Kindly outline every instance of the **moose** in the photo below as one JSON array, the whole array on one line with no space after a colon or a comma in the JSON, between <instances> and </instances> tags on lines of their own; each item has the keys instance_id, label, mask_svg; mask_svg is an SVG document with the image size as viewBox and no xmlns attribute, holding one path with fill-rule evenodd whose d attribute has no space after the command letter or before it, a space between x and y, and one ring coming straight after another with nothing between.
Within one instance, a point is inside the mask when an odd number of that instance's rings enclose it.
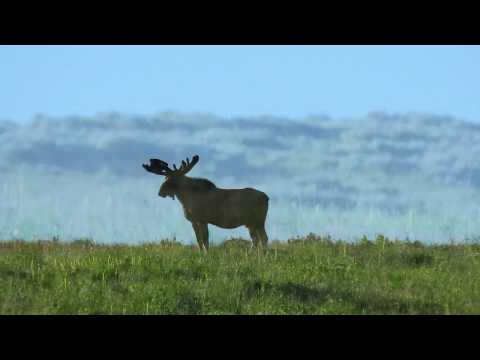
<instances>
[{"instance_id":1,"label":"moose","mask_svg":"<svg viewBox=\"0 0 480 360\"><path fill-rule=\"evenodd\" d=\"M154 174L165 176L165 180L161 186L158 195L164 198L168 196L174 200L176 196L183 207L185 218L190 221L194 230L200 250L207 252L209 247L209 240L208 223L222 228L231 229L246 225L252 240L252 246L259 248L266 248L268 239L265 229L265 224L268 208L269 197L263 192L252 188L236 189L225 189L217 188L215 184L206 179L186 177L186 175L199 162L199 155L194 155L191 162L186 157L186 162L182 159L182 164L178 170L174 163L172 171L167 162L157 159L150 159L150 165L142 164L145 170Z\"/></svg>"}]
</instances>

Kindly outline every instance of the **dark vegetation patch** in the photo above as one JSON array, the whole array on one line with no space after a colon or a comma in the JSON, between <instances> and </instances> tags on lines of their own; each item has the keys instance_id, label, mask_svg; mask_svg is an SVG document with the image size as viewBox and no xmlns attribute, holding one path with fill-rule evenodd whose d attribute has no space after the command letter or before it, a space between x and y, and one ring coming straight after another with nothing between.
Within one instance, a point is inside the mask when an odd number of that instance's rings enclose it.
<instances>
[{"instance_id":1,"label":"dark vegetation patch","mask_svg":"<svg viewBox=\"0 0 480 360\"><path fill-rule=\"evenodd\" d=\"M202 154L202 158L213 158L215 151L204 147L192 146L185 148L166 146L133 139L118 139L101 148L97 148L91 145L75 144L58 144L53 141L42 141L34 144L28 149L17 149L7 155L10 163L21 163L31 165L43 165L68 171L83 172L89 174L95 173L105 168L109 169L113 174L121 176L144 176L145 170L140 166L152 157L160 158L172 166L174 162L177 166L186 157L196 153Z\"/></svg>"},{"instance_id":2,"label":"dark vegetation patch","mask_svg":"<svg viewBox=\"0 0 480 360\"><path fill-rule=\"evenodd\" d=\"M415 149L408 148L404 148L396 146L389 144L381 143L377 148L377 153L386 153L393 156L397 159L404 160L408 158L425 155L424 154L426 150L423 148L413 148Z\"/></svg>"},{"instance_id":3,"label":"dark vegetation patch","mask_svg":"<svg viewBox=\"0 0 480 360\"><path fill-rule=\"evenodd\" d=\"M413 162L400 160L391 160L381 165L381 169L382 169L384 173L390 176L401 175L407 175L416 172L420 170L417 164Z\"/></svg>"},{"instance_id":4,"label":"dark vegetation patch","mask_svg":"<svg viewBox=\"0 0 480 360\"><path fill-rule=\"evenodd\" d=\"M264 137L266 138L258 139L243 139L242 141L245 145L249 147L258 148L258 150L264 149L273 150L284 150L290 148L287 145L279 141L278 138L272 137Z\"/></svg>"},{"instance_id":5,"label":"dark vegetation patch","mask_svg":"<svg viewBox=\"0 0 480 360\"><path fill-rule=\"evenodd\" d=\"M476 188L480 188L480 168L471 166L472 167L465 167L459 171L455 174L455 180L458 182L465 183L472 186Z\"/></svg>"},{"instance_id":6,"label":"dark vegetation patch","mask_svg":"<svg viewBox=\"0 0 480 360\"><path fill-rule=\"evenodd\" d=\"M219 243L219 247L228 248L248 248L252 247L252 242L248 240L240 238L231 238L224 241L220 244Z\"/></svg>"}]
</instances>

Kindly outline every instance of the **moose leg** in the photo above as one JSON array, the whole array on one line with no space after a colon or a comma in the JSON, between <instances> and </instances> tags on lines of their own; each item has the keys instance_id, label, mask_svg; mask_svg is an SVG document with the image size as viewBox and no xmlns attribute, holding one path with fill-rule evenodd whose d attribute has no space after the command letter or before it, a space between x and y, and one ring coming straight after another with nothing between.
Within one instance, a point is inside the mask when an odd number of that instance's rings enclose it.
<instances>
[{"instance_id":1,"label":"moose leg","mask_svg":"<svg viewBox=\"0 0 480 360\"><path fill-rule=\"evenodd\" d=\"M256 229L252 227L248 227L249 233L252 240L252 247L258 247L259 243L258 242L258 237Z\"/></svg>"},{"instance_id":2,"label":"moose leg","mask_svg":"<svg viewBox=\"0 0 480 360\"><path fill-rule=\"evenodd\" d=\"M195 232L196 237L198 245L201 251L202 250L203 250L204 245L203 244L201 227L200 224L192 222L192 226Z\"/></svg>"},{"instance_id":3,"label":"moose leg","mask_svg":"<svg viewBox=\"0 0 480 360\"><path fill-rule=\"evenodd\" d=\"M201 238L203 243L204 250L207 251L208 251L209 247L209 237L208 224L206 223L199 223L199 229L201 234Z\"/></svg>"},{"instance_id":4,"label":"moose leg","mask_svg":"<svg viewBox=\"0 0 480 360\"><path fill-rule=\"evenodd\" d=\"M257 232L259 236L259 238L263 247L266 248L267 248L268 238L268 236L265 230L264 226L258 228Z\"/></svg>"}]
</instances>

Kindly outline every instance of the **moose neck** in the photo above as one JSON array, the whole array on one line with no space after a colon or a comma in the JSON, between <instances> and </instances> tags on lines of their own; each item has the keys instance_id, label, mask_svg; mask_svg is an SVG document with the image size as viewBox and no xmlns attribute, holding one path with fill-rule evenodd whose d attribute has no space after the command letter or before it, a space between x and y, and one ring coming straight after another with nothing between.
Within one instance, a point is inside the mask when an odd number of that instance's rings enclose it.
<instances>
[{"instance_id":1,"label":"moose neck","mask_svg":"<svg viewBox=\"0 0 480 360\"><path fill-rule=\"evenodd\" d=\"M196 178L192 178L184 176L178 184L177 190L175 194L179 200L183 205L187 205L192 202L198 201L198 196L202 197L205 196L213 191L215 191L216 187L211 181L204 179Z\"/></svg>"},{"instance_id":2,"label":"moose neck","mask_svg":"<svg viewBox=\"0 0 480 360\"><path fill-rule=\"evenodd\" d=\"M189 198L188 193L190 191L188 186L190 178L189 178L185 176L179 180L178 189L175 193L175 195L182 205L184 205L189 202L188 201Z\"/></svg>"}]
</instances>

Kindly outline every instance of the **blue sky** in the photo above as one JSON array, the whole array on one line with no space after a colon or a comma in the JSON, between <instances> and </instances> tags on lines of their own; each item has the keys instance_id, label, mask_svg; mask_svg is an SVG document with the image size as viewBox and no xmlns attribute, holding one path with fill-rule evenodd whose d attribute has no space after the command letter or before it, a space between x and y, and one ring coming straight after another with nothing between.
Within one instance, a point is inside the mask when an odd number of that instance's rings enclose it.
<instances>
[{"instance_id":1,"label":"blue sky","mask_svg":"<svg viewBox=\"0 0 480 360\"><path fill-rule=\"evenodd\" d=\"M404 112L428 112L453 115L466 120L480 121L480 46L220 46L17 46L1 45L0 50L0 120L26 121L39 113L52 116L87 115L110 111L147 114L169 110L185 112L207 112L226 117L270 114L295 118L316 114L325 114L335 117L360 117L371 111Z\"/></svg>"}]
</instances>

